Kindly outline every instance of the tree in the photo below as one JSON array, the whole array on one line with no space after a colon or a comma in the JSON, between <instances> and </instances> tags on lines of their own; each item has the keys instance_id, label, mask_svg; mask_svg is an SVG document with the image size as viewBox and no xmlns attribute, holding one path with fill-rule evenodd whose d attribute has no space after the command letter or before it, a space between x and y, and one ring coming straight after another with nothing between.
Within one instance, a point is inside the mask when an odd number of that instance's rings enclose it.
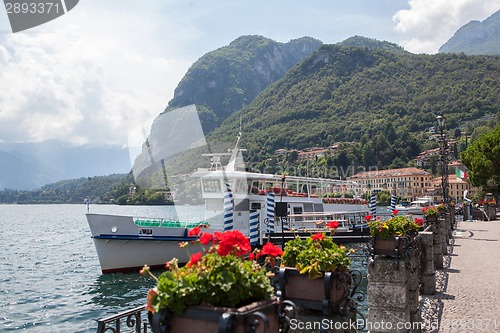
<instances>
[{"instance_id":1,"label":"tree","mask_svg":"<svg viewBox=\"0 0 500 333\"><path fill-rule=\"evenodd\" d=\"M496 195L500 195L500 125L497 125L495 128L485 133L475 141L460 155L462 162L468 167L468 176L471 182L475 186L482 187L484 190L492 192Z\"/></svg>"}]
</instances>

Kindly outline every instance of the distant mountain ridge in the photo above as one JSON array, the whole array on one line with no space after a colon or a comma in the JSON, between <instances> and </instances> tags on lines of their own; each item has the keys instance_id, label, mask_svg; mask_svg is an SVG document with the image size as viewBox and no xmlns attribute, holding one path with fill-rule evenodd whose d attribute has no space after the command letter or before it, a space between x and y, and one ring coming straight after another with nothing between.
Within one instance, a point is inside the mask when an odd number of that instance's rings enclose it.
<instances>
[{"instance_id":1,"label":"distant mountain ridge","mask_svg":"<svg viewBox=\"0 0 500 333\"><path fill-rule=\"evenodd\" d=\"M45 142L31 143L0 143L0 189L27 190L38 188L44 185L62 180L73 179L84 177L107 175L117 173L129 173L131 166L128 149L115 146L96 147L82 146L72 146L56 140L50 140Z\"/></svg>"},{"instance_id":2,"label":"distant mountain ridge","mask_svg":"<svg viewBox=\"0 0 500 333\"><path fill-rule=\"evenodd\" d=\"M463 26L439 49L439 53L460 53L462 52L469 55L500 55L500 10L481 22L475 20L471 21Z\"/></svg>"}]
</instances>

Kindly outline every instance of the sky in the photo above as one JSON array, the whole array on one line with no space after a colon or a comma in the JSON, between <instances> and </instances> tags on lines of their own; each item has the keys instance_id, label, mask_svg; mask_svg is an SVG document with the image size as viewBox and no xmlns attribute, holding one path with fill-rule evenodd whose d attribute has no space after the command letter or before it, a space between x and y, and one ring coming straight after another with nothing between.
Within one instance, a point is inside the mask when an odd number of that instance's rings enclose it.
<instances>
[{"instance_id":1,"label":"sky","mask_svg":"<svg viewBox=\"0 0 500 333\"><path fill-rule=\"evenodd\" d=\"M172 0L81 0L76 7L57 19L22 32L12 33L5 9L0 12L0 142L34 142L55 139L77 145L118 145L122 147L140 145L154 118L165 109L177 85L194 62L208 52L226 45L241 35L261 35L282 43L305 36L314 37L329 45L357 35L398 43L412 53L434 53L451 37L457 29L471 20L484 20L500 8L500 0L315 0L311 1L281 0L194 0L190 1Z\"/></svg>"}]
</instances>

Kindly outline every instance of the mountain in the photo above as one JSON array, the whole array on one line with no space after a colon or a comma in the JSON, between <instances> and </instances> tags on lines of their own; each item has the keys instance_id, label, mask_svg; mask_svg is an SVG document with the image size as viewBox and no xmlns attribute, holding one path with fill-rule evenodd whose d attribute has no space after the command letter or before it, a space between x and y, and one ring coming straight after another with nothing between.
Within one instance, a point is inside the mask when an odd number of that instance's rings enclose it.
<instances>
[{"instance_id":1,"label":"mountain","mask_svg":"<svg viewBox=\"0 0 500 333\"><path fill-rule=\"evenodd\" d=\"M204 132L208 133L220 125L231 114L249 104L263 90L279 79L292 67L313 53L322 45L321 41L308 37L304 37L292 40L287 43L280 43L261 36L242 36L230 43L229 45L208 53L203 56L193 64L178 85L175 90L173 99L169 101L166 111L194 104L198 106Z\"/></svg>"},{"instance_id":2,"label":"mountain","mask_svg":"<svg viewBox=\"0 0 500 333\"><path fill-rule=\"evenodd\" d=\"M230 117L210 135L211 140L229 141L238 131L240 119L243 119L244 140L249 162L258 163L272 156L275 149L288 148L327 147L337 142L357 142L357 148L352 154L351 160L365 167L385 168L389 166L404 165L419 153L428 136L427 129L436 125L436 115L442 112L447 118L446 129L450 131L458 129L469 122L487 116L498 122L500 89L497 83L500 76L500 57L445 54L431 55L400 54L384 50L334 45L323 45L318 51L292 69L281 79L258 95L252 103Z\"/></svg>"},{"instance_id":3,"label":"mountain","mask_svg":"<svg viewBox=\"0 0 500 333\"><path fill-rule=\"evenodd\" d=\"M500 10L499 10L482 22L474 20L461 27L439 50L440 53L460 53L462 52L469 55L500 55Z\"/></svg>"},{"instance_id":4,"label":"mountain","mask_svg":"<svg viewBox=\"0 0 500 333\"><path fill-rule=\"evenodd\" d=\"M44 184L50 183L53 179L52 175L56 172L50 169L49 167L38 161L34 161L25 156L20 155L15 153L11 153L0 151L0 191L6 188L13 189L31 189L39 187Z\"/></svg>"},{"instance_id":5,"label":"mountain","mask_svg":"<svg viewBox=\"0 0 500 333\"><path fill-rule=\"evenodd\" d=\"M410 52L404 50L404 48L394 43L386 41L381 41L374 39L356 35L336 44L336 45L343 46L365 47L369 49L377 49L394 52L400 54L406 54Z\"/></svg>"},{"instance_id":6,"label":"mountain","mask_svg":"<svg viewBox=\"0 0 500 333\"><path fill-rule=\"evenodd\" d=\"M53 183L61 180L118 173L129 173L131 166L128 149L115 146L92 147L88 146L74 146L55 140L49 140L44 142L34 143L0 143L0 190L6 188L16 190L26 190L38 188L46 184Z\"/></svg>"}]
</instances>

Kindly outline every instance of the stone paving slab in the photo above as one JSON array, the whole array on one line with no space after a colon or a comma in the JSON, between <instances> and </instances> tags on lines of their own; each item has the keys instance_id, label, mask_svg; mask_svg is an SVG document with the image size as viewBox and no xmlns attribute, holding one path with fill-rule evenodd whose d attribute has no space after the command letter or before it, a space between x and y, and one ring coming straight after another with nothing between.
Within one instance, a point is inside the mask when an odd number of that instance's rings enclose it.
<instances>
[{"instance_id":1,"label":"stone paving slab","mask_svg":"<svg viewBox=\"0 0 500 333\"><path fill-rule=\"evenodd\" d=\"M500 332L500 220L488 221L459 222L445 259L444 269L437 272L437 294L433 296L424 296L421 300L424 322L426 326L425 332L442 333L451 333Z\"/></svg>"}]
</instances>

